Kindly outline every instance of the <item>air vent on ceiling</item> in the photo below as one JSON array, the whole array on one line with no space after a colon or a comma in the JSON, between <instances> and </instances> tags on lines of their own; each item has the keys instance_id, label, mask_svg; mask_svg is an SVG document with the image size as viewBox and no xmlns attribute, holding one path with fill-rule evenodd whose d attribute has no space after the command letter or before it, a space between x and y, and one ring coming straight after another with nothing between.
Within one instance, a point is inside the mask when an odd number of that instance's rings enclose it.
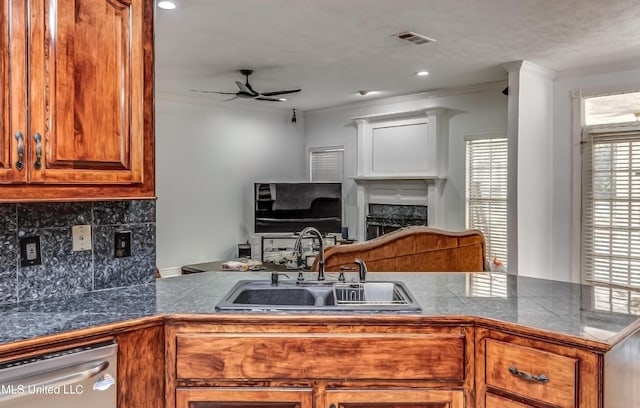
<instances>
[{"instance_id":1,"label":"air vent on ceiling","mask_svg":"<svg viewBox=\"0 0 640 408\"><path fill-rule=\"evenodd\" d=\"M414 32L403 32L392 35L400 39L408 41L414 44L419 45L436 41L431 38L418 34Z\"/></svg>"}]
</instances>

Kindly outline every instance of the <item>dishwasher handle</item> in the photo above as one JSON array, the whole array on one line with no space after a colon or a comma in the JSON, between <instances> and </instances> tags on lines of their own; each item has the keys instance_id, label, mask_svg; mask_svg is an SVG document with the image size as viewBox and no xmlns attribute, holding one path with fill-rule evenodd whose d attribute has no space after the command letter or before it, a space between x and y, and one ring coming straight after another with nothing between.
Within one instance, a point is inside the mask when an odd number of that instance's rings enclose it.
<instances>
[{"instance_id":1,"label":"dishwasher handle","mask_svg":"<svg viewBox=\"0 0 640 408\"><path fill-rule=\"evenodd\" d=\"M23 390L20 392L11 392L4 394L0 394L0 402L6 401L28 396L35 395L28 390L34 390L40 387L55 387L73 384L80 382L95 376L106 370L109 366L109 361L103 360L99 361L87 362L56 370L45 373L37 374L27 377L18 379L4 385L5 389L17 391Z\"/></svg>"}]
</instances>

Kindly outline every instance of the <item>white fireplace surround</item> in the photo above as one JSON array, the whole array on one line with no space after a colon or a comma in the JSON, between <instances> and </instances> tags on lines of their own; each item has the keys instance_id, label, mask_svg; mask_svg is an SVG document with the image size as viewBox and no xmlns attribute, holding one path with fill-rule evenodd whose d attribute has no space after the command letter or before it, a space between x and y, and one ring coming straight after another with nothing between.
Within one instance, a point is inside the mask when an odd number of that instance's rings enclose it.
<instances>
[{"instance_id":1,"label":"white fireplace surround","mask_svg":"<svg viewBox=\"0 0 640 408\"><path fill-rule=\"evenodd\" d=\"M366 214L369 203L386 204L428 205L428 225L437 226L442 224L443 214L438 209L446 176L448 161L448 139L441 129L446 108L439 107L418 111L396 112L353 118L357 126L357 176L353 178L357 185L357 224L356 239L364 240L366 236L365 227Z\"/></svg>"}]
</instances>

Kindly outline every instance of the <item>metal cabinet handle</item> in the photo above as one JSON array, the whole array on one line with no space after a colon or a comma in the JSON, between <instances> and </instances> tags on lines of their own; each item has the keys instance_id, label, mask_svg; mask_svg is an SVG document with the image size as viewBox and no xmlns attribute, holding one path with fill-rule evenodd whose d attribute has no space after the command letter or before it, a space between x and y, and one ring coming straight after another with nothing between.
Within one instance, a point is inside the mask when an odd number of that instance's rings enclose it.
<instances>
[{"instance_id":1,"label":"metal cabinet handle","mask_svg":"<svg viewBox=\"0 0 640 408\"><path fill-rule=\"evenodd\" d=\"M15 164L16 169L20 171L24 168L24 136L22 132L18 131L15 135L15 137L17 141L17 149L18 159Z\"/></svg>"},{"instance_id":2,"label":"metal cabinet handle","mask_svg":"<svg viewBox=\"0 0 640 408\"><path fill-rule=\"evenodd\" d=\"M41 169L42 147L42 136L38 133L37 132L34 136L34 140L36 143L36 160L34 164L34 168L35 170L39 170Z\"/></svg>"},{"instance_id":3,"label":"metal cabinet handle","mask_svg":"<svg viewBox=\"0 0 640 408\"><path fill-rule=\"evenodd\" d=\"M527 381L538 382L543 384L548 382L549 378L545 374L535 375L522 371L519 371L516 366L512 366L507 370L513 375Z\"/></svg>"}]
</instances>

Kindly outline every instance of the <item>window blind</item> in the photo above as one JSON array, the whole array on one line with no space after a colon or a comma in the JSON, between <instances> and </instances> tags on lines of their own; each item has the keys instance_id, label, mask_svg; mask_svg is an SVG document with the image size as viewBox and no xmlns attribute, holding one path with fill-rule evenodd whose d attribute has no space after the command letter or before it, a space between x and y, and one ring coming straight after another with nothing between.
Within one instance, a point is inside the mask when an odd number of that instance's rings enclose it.
<instances>
[{"instance_id":1,"label":"window blind","mask_svg":"<svg viewBox=\"0 0 640 408\"><path fill-rule=\"evenodd\" d=\"M506 266L507 260L507 138L491 138L487 139L466 140L466 228L480 229L485 236L486 243L487 257L490 262L496 257Z\"/></svg>"},{"instance_id":2,"label":"window blind","mask_svg":"<svg viewBox=\"0 0 640 408\"><path fill-rule=\"evenodd\" d=\"M312 150L310 153L310 180L312 181L343 182L344 163L344 148L330 148L332 149Z\"/></svg>"},{"instance_id":3,"label":"window blind","mask_svg":"<svg viewBox=\"0 0 640 408\"><path fill-rule=\"evenodd\" d=\"M585 280L629 288L640 288L640 129L610 131L585 131L583 136L582 153L582 272Z\"/></svg>"}]
</instances>

